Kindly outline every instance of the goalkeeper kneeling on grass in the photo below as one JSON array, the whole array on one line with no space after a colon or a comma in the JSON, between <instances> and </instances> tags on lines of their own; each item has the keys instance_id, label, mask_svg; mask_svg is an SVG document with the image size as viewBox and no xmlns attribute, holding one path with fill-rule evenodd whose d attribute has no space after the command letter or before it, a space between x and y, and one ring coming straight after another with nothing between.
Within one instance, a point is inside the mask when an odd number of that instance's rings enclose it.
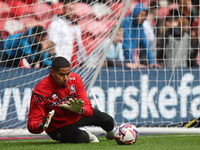
<instances>
[{"instance_id":1,"label":"goalkeeper kneeling on grass","mask_svg":"<svg viewBox=\"0 0 200 150\"><path fill-rule=\"evenodd\" d=\"M71 66L68 60L63 57L58 57L54 59L52 64L49 76L42 80L38 84L33 91L31 99L30 108L28 118L28 123L27 125L29 132L38 134L44 131L53 139L59 141L63 143L80 143L99 142L96 136L91 133L85 126L89 126L93 125L95 126L99 126L108 133L112 136L112 131L114 127L114 122L112 117L107 114L96 109L93 109L90 101L87 96L84 85L80 76L75 73L71 73Z\"/></svg>"}]
</instances>

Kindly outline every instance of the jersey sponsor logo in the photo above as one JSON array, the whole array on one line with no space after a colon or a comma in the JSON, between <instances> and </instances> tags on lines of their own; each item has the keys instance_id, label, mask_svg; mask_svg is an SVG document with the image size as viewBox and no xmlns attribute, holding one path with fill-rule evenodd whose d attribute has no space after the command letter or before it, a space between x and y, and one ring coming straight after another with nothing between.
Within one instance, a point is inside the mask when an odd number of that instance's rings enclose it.
<instances>
[{"instance_id":1,"label":"jersey sponsor logo","mask_svg":"<svg viewBox=\"0 0 200 150\"><path fill-rule=\"evenodd\" d=\"M73 77L70 77L70 80L75 80L75 77L71 78Z\"/></svg>"},{"instance_id":2,"label":"jersey sponsor logo","mask_svg":"<svg viewBox=\"0 0 200 150\"><path fill-rule=\"evenodd\" d=\"M53 94L52 96L53 100L57 99L58 98L57 94Z\"/></svg>"},{"instance_id":3,"label":"jersey sponsor logo","mask_svg":"<svg viewBox=\"0 0 200 150\"><path fill-rule=\"evenodd\" d=\"M58 98L58 100L54 102L50 102L48 98L47 100L49 103L49 107L57 106L58 105L62 103L62 102L66 102L69 98L73 98L77 96L77 93L75 93L71 95L68 95L64 98L60 99L62 98Z\"/></svg>"},{"instance_id":4,"label":"jersey sponsor logo","mask_svg":"<svg viewBox=\"0 0 200 150\"><path fill-rule=\"evenodd\" d=\"M71 85L70 87L69 85L70 93L74 93L76 90L74 85Z\"/></svg>"},{"instance_id":5,"label":"jersey sponsor logo","mask_svg":"<svg viewBox=\"0 0 200 150\"><path fill-rule=\"evenodd\" d=\"M57 92L54 92L52 93L46 97L47 101L52 102L53 102L60 99L60 97L59 97Z\"/></svg>"}]
</instances>

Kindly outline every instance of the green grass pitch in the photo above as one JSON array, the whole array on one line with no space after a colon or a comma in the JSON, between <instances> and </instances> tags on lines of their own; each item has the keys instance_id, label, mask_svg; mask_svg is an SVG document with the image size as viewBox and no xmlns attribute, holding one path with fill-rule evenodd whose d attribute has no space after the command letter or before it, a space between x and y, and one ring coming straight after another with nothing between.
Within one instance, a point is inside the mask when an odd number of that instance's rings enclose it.
<instances>
[{"instance_id":1,"label":"green grass pitch","mask_svg":"<svg viewBox=\"0 0 200 150\"><path fill-rule=\"evenodd\" d=\"M99 137L97 138L101 141L99 143L77 144L69 144L61 143L54 141L50 139L39 139L7 140L0 140L0 150L190 150L199 149L200 147L200 134L171 134L169 135L139 135L137 142L133 145L119 145L113 140L108 140L104 137Z\"/></svg>"}]
</instances>

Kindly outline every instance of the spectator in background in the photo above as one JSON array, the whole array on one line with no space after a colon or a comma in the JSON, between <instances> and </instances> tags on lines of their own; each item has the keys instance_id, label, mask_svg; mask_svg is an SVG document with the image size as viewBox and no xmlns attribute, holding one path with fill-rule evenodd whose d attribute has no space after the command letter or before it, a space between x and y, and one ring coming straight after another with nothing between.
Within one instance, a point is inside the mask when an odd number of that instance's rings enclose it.
<instances>
[{"instance_id":1,"label":"spectator in background","mask_svg":"<svg viewBox=\"0 0 200 150\"><path fill-rule=\"evenodd\" d=\"M44 48L45 50L43 54L45 59L46 58L47 59L43 61L42 59L41 63L41 66L39 67L45 67L51 65L53 60L54 60L54 59L56 55L55 48L56 44L53 42L47 39L43 42L42 43L43 50ZM49 60L51 61L48 61Z\"/></svg>"},{"instance_id":2,"label":"spectator in background","mask_svg":"<svg viewBox=\"0 0 200 150\"><path fill-rule=\"evenodd\" d=\"M65 0L63 3L63 10L64 14L61 16L54 16L50 25L49 24L48 33L49 39L55 43L56 44L55 48L57 56L62 56L64 57L71 62L72 67L79 66L77 65L81 66L84 62L85 59L86 61L86 51L83 45L82 39L81 36L81 30L80 28L74 20L73 22L73 13L75 9L75 0Z\"/></svg>"},{"instance_id":3,"label":"spectator in background","mask_svg":"<svg viewBox=\"0 0 200 150\"><path fill-rule=\"evenodd\" d=\"M159 9L160 7L158 3L154 1L151 1L149 5L149 9L147 17L148 18L144 20L143 25L145 34L150 44L150 46L152 50L154 58L158 57L157 56L156 47L156 35L158 35L159 31L159 27L161 23L161 20L158 18L159 14Z\"/></svg>"},{"instance_id":4,"label":"spectator in background","mask_svg":"<svg viewBox=\"0 0 200 150\"><path fill-rule=\"evenodd\" d=\"M192 4L191 0L178 0L179 8L179 12L181 16L182 14L183 18L187 18L189 22L189 25L191 28L193 23L195 19L196 18L198 17L198 13L196 8L192 6ZM193 31L192 27L190 33L191 32Z\"/></svg>"},{"instance_id":5,"label":"spectator in background","mask_svg":"<svg viewBox=\"0 0 200 150\"><path fill-rule=\"evenodd\" d=\"M159 54L157 54L161 57L158 59L163 59L163 66L167 68L180 67L188 67L188 61L187 63L189 52L190 54L189 47L190 40L189 33L180 25L187 24L187 18L185 21L180 19L180 15L179 14L178 9L174 9L170 11L170 15L167 17L165 25L165 28L168 28L165 32L163 40L161 43L163 44L163 51L159 51ZM160 58L163 56L165 58ZM180 22L183 21L182 23Z\"/></svg>"},{"instance_id":6,"label":"spectator in background","mask_svg":"<svg viewBox=\"0 0 200 150\"><path fill-rule=\"evenodd\" d=\"M5 66L12 67L16 67L20 66L20 62L23 57L26 59L28 64L30 64L30 66L34 66L37 62L42 61L47 65L51 65L52 61L44 55L44 53L48 53L48 51L45 52L45 51L47 47L41 44L42 40L46 37L47 33L43 27L41 26L35 26L34 28L30 28L27 32L23 33L16 34L8 36L4 41L4 48L5 48L4 52L3 56L4 55L6 59L6 63Z\"/></svg>"},{"instance_id":7,"label":"spectator in background","mask_svg":"<svg viewBox=\"0 0 200 150\"><path fill-rule=\"evenodd\" d=\"M156 37L160 35L160 28L162 24L162 22L160 18L160 9L161 7L158 1L151 1L149 5L148 14L147 19L143 22L146 22L146 20L150 22L154 28L154 33Z\"/></svg>"},{"instance_id":8,"label":"spectator in background","mask_svg":"<svg viewBox=\"0 0 200 150\"><path fill-rule=\"evenodd\" d=\"M200 32L199 31L200 27L199 18L194 25L193 23L193 27L194 35L195 36L191 37L191 41L190 45L191 45L190 49L190 53L188 55L188 66L195 67L199 67L199 63L198 65L197 60L198 52L200 48L200 34L199 34Z\"/></svg>"},{"instance_id":9,"label":"spectator in background","mask_svg":"<svg viewBox=\"0 0 200 150\"><path fill-rule=\"evenodd\" d=\"M152 53L150 45L147 39L145 34L143 25L142 24L146 18L147 14L147 10L144 6L144 5L140 3L136 5L131 15L125 18L122 24L122 27L124 31L123 42L124 55L126 63L126 67L133 69L135 69L139 67L141 67L145 68L149 66L150 68L155 67L161 67L159 64L155 63L155 60ZM140 64L138 65L136 60L134 58L135 53L133 52L140 46L142 49L139 49L138 52L139 53L143 50L145 55L145 59L147 60L147 65Z\"/></svg>"},{"instance_id":10,"label":"spectator in background","mask_svg":"<svg viewBox=\"0 0 200 150\"><path fill-rule=\"evenodd\" d=\"M198 14L199 14L200 1L198 0L192 0L193 8L197 10Z\"/></svg>"},{"instance_id":11,"label":"spectator in background","mask_svg":"<svg viewBox=\"0 0 200 150\"><path fill-rule=\"evenodd\" d=\"M123 29L120 27L117 32L115 36L113 41L110 46L105 60L102 67L122 67L124 63L123 64L124 59L122 45L123 33ZM110 43L111 37L107 37L103 42L98 45L90 55L88 58L87 62L87 66L90 67L97 67L99 64L100 60L101 60L104 53L109 43ZM114 33L113 32L116 26L113 26L110 31L110 33Z\"/></svg>"},{"instance_id":12,"label":"spectator in background","mask_svg":"<svg viewBox=\"0 0 200 150\"><path fill-rule=\"evenodd\" d=\"M124 59L122 45L123 34L123 30L122 28L118 28L120 29L118 30L114 39L108 51L107 55L106 60L103 66L114 67L122 67L123 65L123 61ZM109 37L105 40L104 47L104 51L107 45L108 45L110 41L110 37ZM115 26L114 26L110 32L111 33L112 33Z\"/></svg>"}]
</instances>

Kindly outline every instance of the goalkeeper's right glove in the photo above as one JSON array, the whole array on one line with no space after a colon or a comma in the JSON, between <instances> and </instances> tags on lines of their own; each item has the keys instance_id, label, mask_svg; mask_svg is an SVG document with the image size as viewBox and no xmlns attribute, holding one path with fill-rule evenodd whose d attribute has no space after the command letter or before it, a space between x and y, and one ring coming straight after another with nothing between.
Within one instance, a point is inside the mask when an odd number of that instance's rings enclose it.
<instances>
[{"instance_id":1,"label":"goalkeeper's right glove","mask_svg":"<svg viewBox=\"0 0 200 150\"><path fill-rule=\"evenodd\" d=\"M62 107L72 111L78 114L83 114L84 110L82 107L83 107L84 101L82 101L82 99L77 100L77 98L75 98L73 99L71 98L69 99L70 105L66 104L60 104L59 107Z\"/></svg>"},{"instance_id":2,"label":"goalkeeper's right glove","mask_svg":"<svg viewBox=\"0 0 200 150\"><path fill-rule=\"evenodd\" d=\"M55 113L55 110L50 111L52 112L46 113L48 114L44 117L43 121L39 124L39 128L40 130L47 129L50 123L52 118Z\"/></svg>"}]
</instances>

